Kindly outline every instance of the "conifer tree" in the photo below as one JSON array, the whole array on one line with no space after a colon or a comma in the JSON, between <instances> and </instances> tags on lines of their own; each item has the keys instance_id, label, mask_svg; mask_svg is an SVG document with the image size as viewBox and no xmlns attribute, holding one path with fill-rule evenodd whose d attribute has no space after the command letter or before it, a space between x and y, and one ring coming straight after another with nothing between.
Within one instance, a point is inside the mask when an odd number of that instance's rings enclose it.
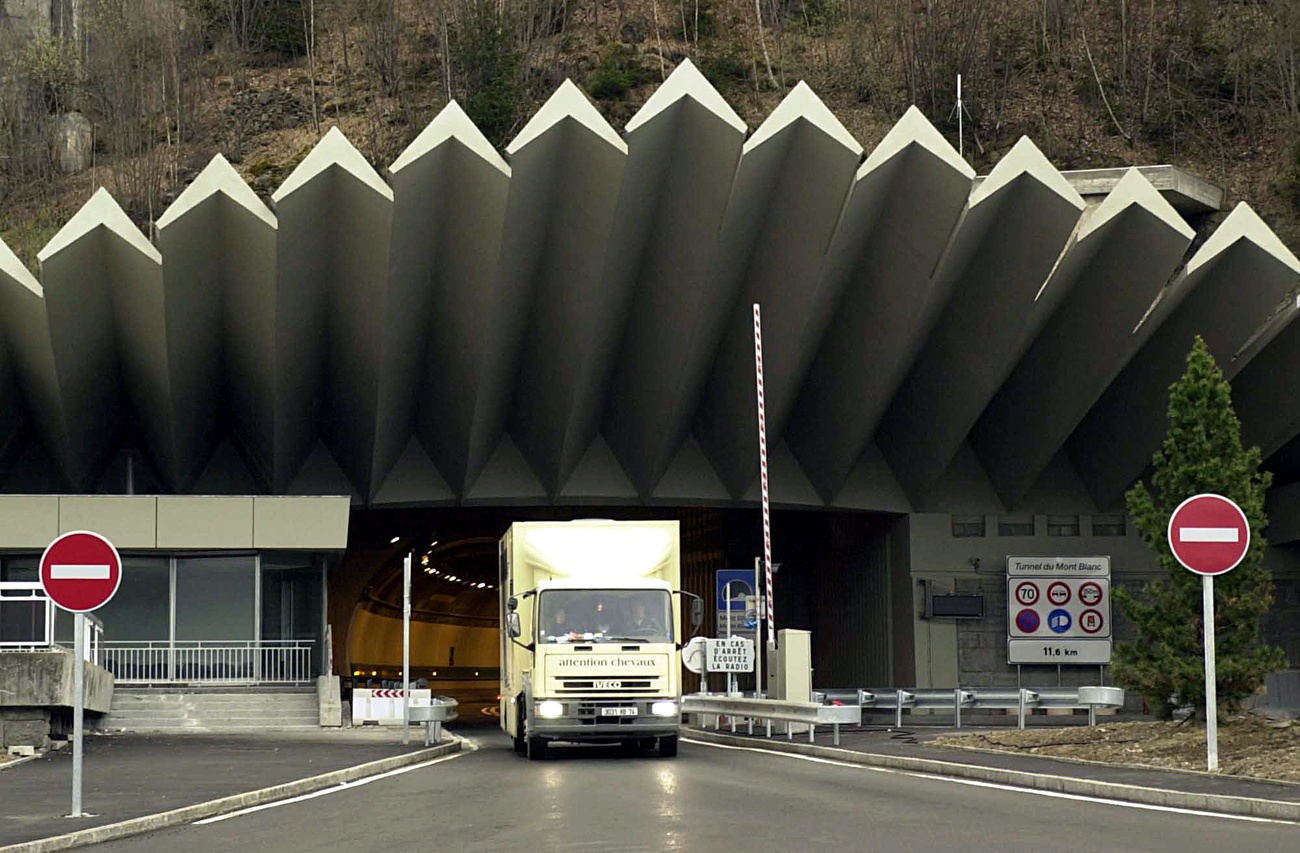
<instances>
[{"instance_id":1,"label":"conifer tree","mask_svg":"<svg viewBox=\"0 0 1300 853\"><path fill-rule=\"evenodd\" d=\"M1194 706L1203 718L1205 707L1201 577L1187 570L1173 556L1166 536L1170 515L1184 499L1202 493L1216 493L1232 499L1242 508L1250 524L1251 542L1246 556L1233 571L1215 578L1216 676L1219 701L1234 705L1258 689L1267 674L1286 665L1284 652L1261 643L1261 619L1270 609L1273 599L1272 575L1262 564L1266 543L1265 495L1273 475L1258 471L1262 456L1258 447L1242 449L1241 428L1232 405L1230 386L1199 335L1188 357L1186 374L1169 388L1168 430L1162 449L1154 455L1150 489L1141 481L1126 494L1128 511L1148 548L1156 555L1165 577L1146 585L1142 597L1117 588L1114 597L1125 616L1138 626L1138 642L1117 644L1113 677L1122 687L1143 694L1154 714L1168 720L1179 703Z\"/></svg>"}]
</instances>

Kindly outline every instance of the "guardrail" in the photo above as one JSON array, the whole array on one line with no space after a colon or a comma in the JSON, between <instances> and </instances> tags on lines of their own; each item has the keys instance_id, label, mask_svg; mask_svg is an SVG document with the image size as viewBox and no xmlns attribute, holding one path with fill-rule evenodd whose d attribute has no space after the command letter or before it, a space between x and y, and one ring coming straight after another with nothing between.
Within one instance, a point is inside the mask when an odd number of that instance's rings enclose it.
<instances>
[{"instance_id":1,"label":"guardrail","mask_svg":"<svg viewBox=\"0 0 1300 853\"><path fill-rule=\"evenodd\" d=\"M55 650L69 652L75 651L55 639L56 605L46 594L40 582L0 582L0 651L33 652ZM102 643L103 623L93 614L87 613L85 621L85 660L93 664L100 664L99 654Z\"/></svg>"},{"instance_id":2,"label":"guardrail","mask_svg":"<svg viewBox=\"0 0 1300 853\"><path fill-rule=\"evenodd\" d=\"M458 700L452 697L440 696L433 696L425 703L417 704L418 700L412 697L409 712L409 720L413 723L425 723L425 745L441 743L441 727L443 723L458 718Z\"/></svg>"},{"instance_id":3,"label":"guardrail","mask_svg":"<svg viewBox=\"0 0 1300 853\"><path fill-rule=\"evenodd\" d=\"M1035 708L1089 710L1089 725L1095 725L1097 708L1118 708L1124 704L1125 696L1122 688L1105 686L1080 687L990 688L870 688L828 689L814 691L814 697L824 702L838 702L864 709L894 709L896 726L901 726L903 711L911 709L953 710L955 717L955 726L960 729L962 709L1015 709L1018 713L1018 727L1024 729L1026 715Z\"/></svg>"},{"instance_id":4,"label":"guardrail","mask_svg":"<svg viewBox=\"0 0 1300 853\"><path fill-rule=\"evenodd\" d=\"M104 642L102 652L104 668L111 672L119 684L153 684L173 682L199 684L302 683L312 680L312 654L315 640L265 641L165 641Z\"/></svg>"},{"instance_id":5,"label":"guardrail","mask_svg":"<svg viewBox=\"0 0 1300 853\"><path fill-rule=\"evenodd\" d=\"M830 725L833 729L834 745L840 745L840 725L859 725L861 721L861 705L828 705L820 703L707 694L689 694L682 697L681 712L715 717L715 728L720 727L720 718L724 716L731 718L733 732L737 718L746 720L752 735L754 719L766 721L767 737L771 736L773 722L785 722L787 739L793 739L793 725L808 725L809 742L813 742L817 725Z\"/></svg>"}]
</instances>

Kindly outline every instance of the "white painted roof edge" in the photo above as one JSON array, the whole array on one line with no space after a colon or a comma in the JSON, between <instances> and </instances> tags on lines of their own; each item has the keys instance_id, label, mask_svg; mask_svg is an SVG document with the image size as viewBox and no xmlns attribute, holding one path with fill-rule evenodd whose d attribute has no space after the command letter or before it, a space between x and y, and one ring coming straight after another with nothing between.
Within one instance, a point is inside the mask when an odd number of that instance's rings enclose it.
<instances>
[{"instance_id":1,"label":"white painted roof edge","mask_svg":"<svg viewBox=\"0 0 1300 853\"><path fill-rule=\"evenodd\" d=\"M1241 201L1201 246L1188 263L1186 270L1189 274L1208 262L1242 238L1247 239L1298 274L1300 274L1300 262L1271 229L1246 202Z\"/></svg>"},{"instance_id":2,"label":"white painted roof edge","mask_svg":"<svg viewBox=\"0 0 1300 853\"><path fill-rule=\"evenodd\" d=\"M804 119L821 131L839 142L860 157L864 149L804 81L800 81L785 97L760 125L743 147L742 153L748 153L798 119Z\"/></svg>"},{"instance_id":3,"label":"white painted roof edge","mask_svg":"<svg viewBox=\"0 0 1300 853\"><path fill-rule=\"evenodd\" d=\"M1137 205L1190 241L1195 235L1195 231L1142 174L1136 167L1130 167L1087 219L1079 233L1078 240L1082 241L1131 205Z\"/></svg>"},{"instance_id":4,"label":"white painted roof edge","mask_svg":"<svg viewBox=\"0 0 1300 853\"><path fill-rule=\"evenodd\" d=\"M567 78L527 123L517 136L507 146L507 154L512 155L565 119L572 118L626 155L627 151L626 143L599 113L576 84Z\"/></svg>"},{"instance_id":5,"label":"white painted roof edge","mask_svg":"<svg viewBox=\"0 0 1300 853\"><path fill-rule=\"evenodd\" d=\"M507 177L511 175L510 166L477 127L456 101L452 99L443 108L402 152L389 168L390 173L395 173L436 148L449 139L455 139Z\"/></svg>"},{"instance_id":6,"label":"white painted roof edge","mask_svg":"<svg viewBox=\"0 0 1300 853\"><path fill-rule=\"evenodd\" d=\"M1027 136L1022 136L1008 153L1000 160L989 174L973 191L970 200L970 207L974 207L1023 174L1028 174L1082 211L1087 206L1082 197Z\"/></svg>"},{"instance_id":7,"label":"white painted roof edge","mask_svg":"<svg viewBox=\"0 0 1300 853\"><path fill-rule=\"evenodd\" d=\"M157 221L156 225L161 230L217 192L221 192L273 228L277 227L277 218L225 158L219 152L170 206Z\"/></svg>"},{"instance_id":8,"label":"white painted roof edge","mask_svg":"<svg viewBox=\"0 0 1300 853\"><path fill-rule=\"evenodd\" d=\"M876 146L858 170L856 179L860 179L889 160L912 143L923 147L937 158L951 166L969 179L975 179L975 170L959 154L916 106L912 105Z\"/></svg>"},{"instance_id":9,"label":"white painted roof edge","mask_svg":"<svg viewBox=\"0 0 1300 853\"><path fill-rule=\"evenodd\" d=\"M1 237L0 240L0 274L6 275L38 296L43 296L43 288L36 278L5 242Z\"/></svg>"},{"instance_id":10,"label":"white painted roof edge","mask_svg":"<svg viewBox=\"0 0 1300 853\"><path fill-rule=\"evenodd\" d=\"M161 264L161 254L129 218L105 188L100 187L93 195L38 253L38 260L42 263L97 227L104 226L156 263Z\"/></svg>"},{"instance_id":11,"label":"white painted roof edge","mask_svg":"<svg viewBox=\"0 0 1300 853\"><path fill-rule=\"evenodd\" d=\"M346 137L338 127L334 126L329 130L272 195L272 200L277 203L335 164L344 169L390 201L393 197L391 188Z\"/></svg>"},{"instance_id":12,"label":"white painted roof edge","mask_svg":"<svg viewBox=\"0 0 1300 853\"><path fill-rule=\"evenodd\" d=\"M652 95L625 126L625 132L630 133L654 118L683 97L689 97L734 128L742 134L748 132L748 127L721 95L689 59L685 58L660 86L656 88Z\"/></svg>"}]
</instances>

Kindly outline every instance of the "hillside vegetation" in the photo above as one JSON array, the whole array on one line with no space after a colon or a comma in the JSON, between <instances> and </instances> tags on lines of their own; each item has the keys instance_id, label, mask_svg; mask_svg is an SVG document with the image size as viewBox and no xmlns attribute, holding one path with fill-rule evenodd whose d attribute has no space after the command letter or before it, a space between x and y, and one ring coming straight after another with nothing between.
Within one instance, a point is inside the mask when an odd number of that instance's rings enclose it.
<instances>
[{"instance_id":1,"label":"hillside vegetation","mask_svg":"<svg viewBox=\"0 0 1300 853\"><path fill-rule=\"evenodd\" d=\"M965 157L983 173L1024 133L1061 169L1173 162L1227 187L1230 202L1247 199L1292 247L1300 244L1300 0L1099 0L302 0L82 0L82 27L64 38L20 39L7 27L0 0L0 237L34 267L36 253L98 185L107 187L144 231L214 153L223 152L259 193L268 196L328 127L336 124L381 171L451 97L457 99L493 143L503 147L566 76L578 82L619 130L678 61L690 57L754 129L795 83L805 79L868 150L913 102L957 145L956 76L963 75ZM70 110L85 114L95 127L93 168L72 177L61 174L50 147L60 116Z\"/></svg>"}]
</instances>

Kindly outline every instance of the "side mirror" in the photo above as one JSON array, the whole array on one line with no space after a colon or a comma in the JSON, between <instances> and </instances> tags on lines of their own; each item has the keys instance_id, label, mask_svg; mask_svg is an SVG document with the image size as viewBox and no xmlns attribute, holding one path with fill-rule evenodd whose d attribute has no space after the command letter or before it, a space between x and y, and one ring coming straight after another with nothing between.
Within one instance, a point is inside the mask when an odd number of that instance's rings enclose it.
<instances>
[{"instance_id":1,"label":"side mirror","mask_svg":"<svg viewBox=\"0 0 1300 853\"><path fill-rule=\"evenodd\" d=\"M516 611L518 606L518 599L512 595L507 602L508 610L512 612Z\"/></svg>"},{"instance_id":2,"label":"side mirror","mask_svg":"<svg viewBox=\"0 0 1300 853\"><path fill-rule=\"evenodd\" d=\"M511 638L517 638L521 636L522 632L520 617L517 612L510 612L507 617L507 630Z\"/></svg>"},{"instance_id":3,"label":"side mirror","mask_svg":"<svg viewBox=\"0 0 1300 853\"><path fill-rule=\"evenodd\" d=\"M698 629L703 624L704 618L704 601L700 598L693 598L692 603L691 610L692 630Z\"/></svg>"}]
</instances>

